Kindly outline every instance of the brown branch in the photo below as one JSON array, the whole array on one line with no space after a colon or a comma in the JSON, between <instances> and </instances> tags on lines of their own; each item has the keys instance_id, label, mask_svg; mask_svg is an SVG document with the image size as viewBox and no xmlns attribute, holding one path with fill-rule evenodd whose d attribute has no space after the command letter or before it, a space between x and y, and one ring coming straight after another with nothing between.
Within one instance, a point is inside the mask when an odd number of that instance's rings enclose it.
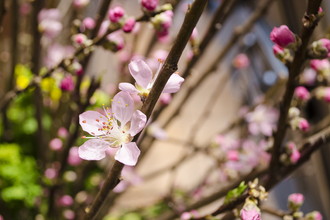
<instances>
[{"instance_id":1,"label":"brown branch","mask_svg":"<svg viewBox=\"0 0 330 220\"><path fill-rule=\"evenodd\" d=\"M286 90L280 107L280 116L277 125L277 131L273 134L274 142L272 152L272 158L270 164L270 172L271 178L268 180L270 181L267 185L271 183L275 177L280 164L279 158L281 150L281 146L286 133L288 113L294 93L295 85L297 83L297 79L303 67L303 65L306 60L306 53L308 45L314 30L318 22L315 16L318 12L318 8L319 8L322 0L308 0L308 8L303 20L303 27L301 35L301 44L295 53L293 62L289 66L289 76L288 81L286 86Z\"/></svg>"},{"instance_id":2,"label":"brown branch","mask_svg":"<svg viewBox=\"0 0 330 220\"><path fill-rule=\"evenodd\" d=\"M97 36L97 32L98 33L104 18L105 18L106 15L110 5L112 1L113 0L103 0L103 1L99 9L99 11L95 18L96 22L95 28L93 30L91 34L91 38L93 38Z\"/></svg>"},{"instance_id":3,"label":"brown branch","mask_svg":"<svg viewBox=\"0 0 330 220\"><path fill-rule=\"evenodd\" d=\"M141 108L142 112L146 114L147 118L149 118L160 95L166 83L169 78L177 69L177 64L186 45L192 32L198 21L203 11L207 1L203 0L195 0L190 9L187 13L178 35L168 56L161 70L159 75L154 84L147 99ZM101 189L98 193L93 203L89 209L87 209L87 213L84 219L94 219L101 206L105 200L109 192L117 185L119 181L119 177L124 166L124 165L116 160ZM137 140L138 136L133 139Z\"/></svg>"}]
</instances>

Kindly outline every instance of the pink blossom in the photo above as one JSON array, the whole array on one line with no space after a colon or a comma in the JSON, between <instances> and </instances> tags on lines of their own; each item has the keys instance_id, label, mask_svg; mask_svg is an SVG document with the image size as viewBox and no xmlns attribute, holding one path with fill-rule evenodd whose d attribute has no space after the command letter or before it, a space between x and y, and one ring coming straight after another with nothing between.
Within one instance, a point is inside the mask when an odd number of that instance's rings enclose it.
<instances>
[{"instance_id":1,"label":"pink blossom","mask_svg":"<svg viewBox=\"0 0 330 220\"><path fill-rule=\"evenodd\" d=\"M314 41L312 44L312 48L313 52L317 55L328 55L326 56L330 57L330 40L325 38L321 39L317 41Z\"/></svg>"},{"instance_id":2,"label":"pink blossom","mask_svg":"<svg viewBox=\"0 0 330 220\"><path fill-rule=\"evenodd\" d=\"M142 179L136 172L133 167L125 166L124 167L121 174L123 179L114 189L114 193L115 192L119 193L124 191L127 187L131 185L133 186L141 184L143 180Z\"/></svg>"},{"instance_id":3,"label":"pink blossom","mask_svg":"<svg viewBox=\"0 0 330 220\"><path fill-rule=\"evenodd\" d=\"M68 135L68 130L66 128L62 127L61 126L58 130L57 135L61 138L66 138Z\"/></svg>"},{"instance_id":4,"label":"pink blossom","mask_svg":"<svg viewBox=\"0 0 330 220\"><path fill-rule=\"evenodd\" d=\"M159 100L161 104L166 105L167 105L172 101L172 97L171 94L167 93L162 93L160 96Z\"/></svg>"},{"instance_id":5,"label":"pink blossom","mask_svg":"<svg viewBox=\"0 0 330 220\"><path fill-rule=\"evenodd\" d=\"M297 98L305 101L309 99L310 98L310 94L308 90L304 87L302 86L300 86L296 88L294 92L294 93Z\"/></svg>"},{"instance_id":6,"label":"pink blossom","mask_svg":"<svg viewBox=\"0 0 330 220\"><path fill-rule=\"evenodd\" d=\"M126 19L126 20L122 28L123 31L127 33L131 32L134 28L136 23L135 19L133 18L130 18Z\"/></svg>"},{"instance_id":7,"label":"pink blossom","mask_svg":"<svg viewBox=\"0 0 330 220\"><path fill-rule=\"evenodd\" d=\"M84 8L85 7L89 4L90 0L74 0L73 2L73 6L78 9Z\"/></svg>"},{"instance_id":8,"label":"pink blossom","mask_svg":"<svg viewBox=\"0 0 330 220\"><path fill-rule=\"evenodd\" d=\"M306 215L306 219L309 220L322 220L323 218L320 212L316 211L312 211L314 212L311 212L307 214Z\"/></svg>"},{"instance_id":9,"label":"pink blossom","mask_svg":"<svg viewBox=\"0 0 330 220\"><path fill-rule=\"evenodd\" d=\"M72 220L75 218L75 212L69 209L67 209L63 211L63 215L65 219Z\"/></svg>"},{"instance_id":10,"label":"pink blossom","mask_svg":"<svg viewBox=\"0 0 330 220\"><path fill-rule=\"evenodd\" d=\"M240 53L242 54L238 54L234 59L233 62L233 66L238 69L243 69L249 66L250 64L249 58L248 58L246 54Z\"/></svg>"},{"instance_id":11,"label":"pink blossom","mask_svg":"<svg viewBox=\"0 0 330 220\"><path fill-rule=\"evenodd\" d=\"M315 83L316 79L316 75L317 75L315 70L310 68L306 68L303 72L301 76L301 79L302 83L309 85L313 85Z\"/></svg>"},{"instance_id":12,"label":"pink blossom","mask_svg":"<svg viewBox=\"0 0 330 220\"><path fill-rule=\"evenodd\" d=\"M60 88L64 91L73 91L74 87L74 82L72 76L68 75L69 76L64 77L61 82L60 84Z\"/></svg>"},{"instance_id":13,"label":"pink blossom","mask_svg":"<svg viewBox=\"0 0 330 220\"><path fill-rule=\"evenodd\" d=\"M284 53L284 49L278 45L276 43L274 46L273 44L272 50L273 48L273 52L275 56L280 55Z\"/></svg>"},{"instance_id":14,"label":"pink blossom","mask_svg":"<svg viewBox=\"0 0 330 220\"><path fill-rule=\"evenodd\" d=\"M268 107L264 105L260 105L255 108L253 112L247 113L245 117L247 122L249 123L248 128L251 134L256 135L262 134L266 136L271 136L276 124L278 117L278 113L275 109Z\"/></svg>"},{"instance_id":15,"label":"pink blossom","mask_svg":"<svg viewBox=\"0 0 330 220\"><path fill-rule=\"evenodd\" d=\"M239 152L235 150L229 150L227 153L227 158L228 160L237 161L239 160Z\"/></svg>"},{"instance_id":16,"label":"pink blossom","mask_svg":"<svg viewBox=\"0 0 330 220\"><path fill-rule=\"evenodd\" d=\"M109 10L108 15L110 21L114 23L116 23L124 16L125 12L123 8L119 6L118 6L116 7L115 7Z\"/></svg>"},{"instance_id":17,"label":"pink blossom","mask_svg":"<svg viewBox=\"0 0 330 220\"><path fill-rule=\"evenodd\" d=\"M84 28L88 30L90 30L94 28L96 24L95 25L95 21L94 19L90 17L87 17L83 19L82 23Z\"/></svg>"},{"instance_id":18,"label":"pink blossom","mask_svg":"<svg viewBox=\"0 0 330 220\"><path fill-rule=\"evenodd\" d=\"M45 171L44 175L49 179L53 179L57 177L58 173L56 169L54 168L47 168Z\"/></svg>"},{"instance_id":19,"label":"pink blossom","mask_svg":"<svg viewBox=\"0 0 330 220\"><path fill-rule=\"evenodd\" d=\"M55 66L64 59L72 56L74 52L74 48L70 46L64 46L57 44L53 44L47 49L47 53L44 60L45 64L48 68L54 67Z\"/></svg>"},{"instance_id":20,"label":"pink blossom","mask_svg":"<svg viewBox=\"0 0 330 220\"><path fill-rule=\"evenodd\" d=\"M118 32L115 32L110 34L106 36L107 41L104 45L105 48L110 50L114 52L116 52L122 50L124 47L124 39L122 35Z\"/></svg>"},{"instance_id":21,"label":"pink blossom","mask_svg":"<svg viewBox=\"0 0 330 220\"><path fill-rule=\"evenodd\" d=\"M49 38L53 38L57 36L61 31L63 26L62 25L60 21L61 17L60 12L58 9L42 9L39 14L38 17L39 23L39 27L38 25L39 31L40 31L45 34L45 36Z\"/></svg>"},{"instance_id":22,"label":"pink blossom","mask_svg":"<svg viewBox=\"0 0 330 220\"><path fill-rule=\"evenodd\" d=\"M71 206L73 204L73 200L71 196L67 195L63 195L63 196L59 198L58 203L60 206L64 207Z\"/></svg>"},{"instance_id":23,"label":"pink blossom","mask_svg":"<svg viewBox=\"0 0 330 220\"><path fill-rule=\"evenodd\" d=\"M83 45L85 46L89 44L90 41L86 35L81 33L79 33L74 35L73 34L72 39L74 43L75 44L80 46Z\"/></svg>"},{"instance_id":24,"label":"pink blossom","mask_svg":"<svg viewBox=\"0 0 330 220\"><path fill-rule=\"evenodd\" d=\"M274 27L270 34L270 38L273 42L281 47L286 47L290 44L295 42L296 41L294 33L285 25L281 25L280 27Z\"/></svg>"},{"instance_id":25,"label":"pink blossom","mask_svg":"<svg viewBox=\"0 0 330 220\"><path fill-rule=\"evenodd\" d=\"M309 130L310 126L307 120L303 118L302 118L299 120L298 127L300 130L305 132Z\"/></svg>"},{"instance_id":26,"label":"pink blossom","mask_svg":"<svg viewBox=\"0 0 330 220\"><path fill-rule=\"evenodd\" d=\"M141 0L141 3L142 7L149 11L154 11L157 7L159 0Z\"/></svg>"},{"instance_id":27,"label":"pink blossom","mask_svg":"<svg viewBox=\"0 0 330 220\"><path fill-rule=\"evenodd\" d=\"M292 163L294 164L297 163L301 156L299 151L296 149L294 149L291 154L290 157L291 164Z\"/></svg>"},{"instance_id":28,"label":"pink blossom","mask_svg":"<svg viewBox=\"0 0 330 220\"><path fill-rule=\"evenodd\" d=\"M120 90L128 92L132 94L138 94L142 97L147 97L159 73L162 66L161 64L159 68L154 77L149 66L142 60L132 60L129 65L129 69L130 73L135 80L136 82L136 86L133 85L129 83L121 83L119 84L119 88ZM165 93L174 93L178 92L184 80L182 77L175 73L173 74L172 74L165 86L162 92Z\"/></svg>"},{"instance_id":29,"label":"pink blossom","mask_svg":"<svg viewBox=\"0 0 330 220\"><path fill-rule=\"evenodd\" d=\"M330 102L330 87L326 87L325 89L324 87L324 99L326 102Z\"/></svg>"},{"instance_id":30,"label":"pink blossom","mask_svg":"<svg viewBox=\"0 0 330 220\"><path fill-rule=\"evenodd\" d=\"M320 75L329 76L330 72L330 63L328 59L319 60L317 59L313 59L315 60L311 60L310 63L311 68L315 70L316 72L322 74Z\"/></svg>"},{"instance_id":31,"label":"pink blossom","mask_svg":"<svg viewBox=\"0 0 330 220\"><path fill-rule=\"evenodd\" d=\"M87 160L102 160L106 155L106 151L109 147L118 148L115 157L116 160L122 163L133 167L137 162L140 152L140 151L135 142L131 142L134 136L140 132L144 127L147 119L145 114L138 110L134 110L134 102L131 96L126 92L119 92L114 96L112 104L112 110L105 110L105 115L95 111L88 111L79 115L79 122L83 130L94 136L79 147L78 153L81 158Z\"/></svg>"},{"instance_id":32,"label":"pink blossom","mask_svg":"<svg viewBox=\"0 0 330 220\"><path fill-rule=\"evenodd\" d=\"M252 205L248 204L250 205L246 205L242 208L240 212L240 216L242 220L261 220L261 216L260 212L256 206L254 205Z\"/></svg>"},{"instance_id":33,"label":"pink blossom","mask_svg":"<svg viewBox=\"0 0 330 220\"><path fill-rule=\"evenodd\" d=\"M72 166L77 166L77 165L81 164L82 160L79 156L78 149L78 147L72 147L69 152L68 159L68 164Z\"/></svg>"},{"instance_id":34,"label":"pink blossom","mask_svg":"<svg viewBox=\"0 0 330 220\"><path fill-rule=\"evenodd\" d=\"M288 198L288 202L293 204L295 206L301 206L303 204L304 200L304 196L302 194L298 193L292 193L294 194L290 194Z\"/></svg>"},{"instance_id":35,"label":"pink blossom","mask_svg":"<svg viewBox=\"0 0 330 220\"><path fill-rule=\"evenodd\" d=\"M55 138L51 140L49 144L50 148L55 151L58 151L62 149L63 145L63 144L62 140L58 138Z\"/></svg>"},{"instance_id":36,"label":"pink blossom","mask_svg":"<svg viewBox=\"0 0 330 220\"><path fill-rule=\"evenodd\" d=\"M157 32L157 36L160 38L166 37L169 33L169 29L171 26L172 25L173 13L171 10L169 10L155 16L151 19L151 23L152 23L154 27Z\"/></svg>"}]
</instances>

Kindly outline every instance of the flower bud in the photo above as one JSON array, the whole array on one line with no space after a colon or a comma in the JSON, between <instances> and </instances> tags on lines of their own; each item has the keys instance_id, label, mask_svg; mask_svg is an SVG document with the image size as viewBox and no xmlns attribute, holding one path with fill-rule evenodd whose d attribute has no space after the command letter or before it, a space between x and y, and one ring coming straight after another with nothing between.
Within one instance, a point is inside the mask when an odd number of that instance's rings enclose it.
<instances>
[{"instance_id":1,"label":"flower bud","mask_svg":"<svg viewBox=\"0 0 330 220\"><path fill-rule=\"evenodd\" d=\"M301 131L305 132L309 130L310 126L307 120L303 118L302 118L299 120L298 127Z\"/></svg>"},{"instance_id":2,"label":"flower bud","mask_svg":"<svg viewBox=\"0 0 330 220\"><path fill-rule=\"evenodd\" d=\"M80 9L85 7L89 4L90 0L75 0L73 1L73 5L76 9Z\"/></svg>"},{"instance_id":3,"label":"flower bud","mask_svg":"<svg viewBox=\"0 0 330 220\"><path fill-rule=\"evenodd\" d=\"M84 28L88 30L90 30L94 28L96 24L95 25L95 21L94 19L90 17L87 17L83 19L82 23Z\"/></svg>"},{"instance_id":4,"label":"flower bud","mask_svg":"<svg viewBox=\"0 0 330 220\"><path fill-rule=\"evenodd\" d=\"M319 59L314 59L310 61L310 67L316 71L319 74L325 78L327 78L330 74L330 63L328 59L318 60Z\"/></svg>"},{"instance_id":5,"label":"flower bud","mask_svg":"<svg viewBox=\"0 0 330 220\"><path fill-rule=\"evenodd\" d=\"M73 204L73 200L71 196L67 195L64 195L58 200L58 204L63 207L71 206Z\"/></svg>"},{"instance_id":6,"label":"flower bud","mask_svg":"<svg viewBox=\"0 0 330 220\"><path fill-rule=\"evenodd\" d=\"M57 135L61 138L66 138L68 136L68 132L66 128L62 127L61 126L58 130Z\"/></svg>"},{"instance_id":7,"label":"flower bud","mask_svg":"<svg viewBox=\"0 0 330 220\"><path fill-rule=\"evenodd\" d=\"M293 149L290 156L290 162L293 164L297 163L301 156L300 152L296 149Z\"/></svg>"},{"instance_id":8,"label":"flower bud","mask_svg":"<svg viewBox=\"0 0 330 220\"><path fill-rule=\"evenodd\" d=\"M294 107L290 107L289 112L289 118L294 118L299 116L300 114L300 110L298 108Z\"/></svg>"},{"instance_id":9,"label":"flower bud","mask_svg":"<svg viewBox=\"0 0 330 220\"><path fill-rule=\"evenodd\" d=\"M315 55L321 56L325 56L330 57L330 40L325 38L315 41L311 44L311 48Z\"/></svg>"},{"instance_id":10,"label":"flower bud","mask_svg":"<svg viewBox=\"0 0 330 220\"><path fill-rule=\"evenodd\" d=\"M172 100L172 96L168 93L162 93L160 96L159 100L161 104L166 105L168 105Z\"/></svg>"},{"instance_id":11,"label":"flower bud","mask_svg":"<svg viewBox=\"0 0 330 220\"><path fill-rule=\"evenodd\" d=\"M303 204L304 200L304 196L302 194L298 193L294 193L290 195L289 194L288 200L288 204L290 209L294 211L297 211Z\"/></svg>"},{"instance_id":12,"label":"flower bud","mask_svg":"<svg viewBox=\"0 0 330 220\"><path fill-rule=\"evenodd\" d=\"M281 47L286 47L290 44L295 42L296 41L294 33L285 25L281 25L280 27L274 27L270 34L270 38L273 42Z\"/></svg>"},{"instance_id":13,"label":"flower bud","mask_svg":"<svg viewBox=\"0 0 330 220\"><path fill-rule=\"evenodd\" d=\"M307 216L305 216L307 220L322 220L323 218L320 212L316 211L312 211L314 212L311 212L307 214L305 215Z\"/></svg>"},{"instance_id":14,"label":"flower bud","mask_svg":"<svg viewBox=\"0 0 330 220\"><path fill-rule=\"evenodd\" d=\"M136 23L135 19L133 18L130 18L126 19L126 20L122 28L123 31L127 33L131 32L134 28Z\"/></svg>"},{"instance_id":15,"label":"flower bud","mask_svg":"<svg viewBox=\"0 0 330 220\"><path fill-rule=\"evenodd\" d=\"M118 33L117 32L110 34L106 36L107 41L103 46L107 49L111 50L111 51L115 52L119 51L124 48L124 40L122 36Z\"/></svg>"},{"instance_id":16,"label":"flower bud","mask_svg":"<svg viewBox=\"0 0 330 220\"><path fill-rule=\"evenodd\" d=\"M63 145L63 144L62 140L58 138L55 138L51 140L49 144L50 149L54 151L58 151L62 149Z\"/></svg>"},{"instance_id":17,"label":"flower bud","mask_svg":"<svg viewBox=\"0 0 330 220\"><path fill-rule=\"evenodd\" d=\"M302 86L300 86L296 88L294 92L294 95L299 99L305 101L309 99L310 98L310 94L308 90L304 87Z\"/></svg>"},{"instance_id":18,"label":"flower bud","mask_svg":"<svg viewBox=\"0 0 330 220\"><path fill-rule=\"evenodd\" d=\"M238 69L243 69L249 66L250 62L249 59L246 54L240 53L242 54L238 54L234 59L233 62L233 66Z\"/></svg>"},{"instance_id":19,"label":"flower bud","mask_svg":"<svg viewBox=\"0 0 330 220\"><path fill-rule=\"evenodd\" d=\"M124 16L125 12L123 8L119 6L116 7L111 9L110 9L108 13L109 20L114 23L116 23Z\"/></svg>"},{"instance_id":20,"label":"flower bud","mask_svg":"<svg viewBox=\"0 0 330 220\"><path fill-rule=\"evenodd\" d=\"M290 58L291 56L289 50L281 47L279 45L275 44L272 48L273 48L273 52L275 56L276 57L282 62L286 63Z\"/></svg>"},{"instance_id":21,"label":"flower bud","mask_svg":"<svg viewBox=\"0 0 330 220\"><path fill-rule=\"evenodd\" d=\"M154 11L157 7L159 0L141 0L141 3L142 7L148 11Z\"/></svg>"},{"instance_id":22,"label":"flower bud","mask_svg":"<svg viewBox=\"0 0 330 220\"><path fill-rule=\"evenodd\" d=\"M68 164L72 166L76 166L80 164L81 164L82 160L79 156L78 151L78 147L72 147L69 152L68 159Z\"/></svg>"},{"instance_id":23,"label":"flower bud","mask_svg":"<svg viewBox=\"0 0 330 220\"><path fill-rule=\"evenodd\" d=\"M261 220L261 216L259 208L255 205L251 203L247 204L249 205L244 205L243 209L241 209L240 214L241 219L244 220Z\"/></svg>"},{"instance_id":24,"label":"flower bud","mask_svg":"<svg viewBox=\"0 0 330 220\"><path fill-rule=\"evenodd\" d=\"M72 36L72 40L76 46L86 46L90 44L91 42L85 34L79 33L77 34L76 34Z\"/></svg>"},{"instance_id":25,"label":"flower bud","mask_svg":"<svg viewBox=\"0 0 330 220\"><path fill-rule=\"evenodd\" d=\"M74 87L74 83L72 78L73 77L69 75L64 78L62 80L60 84L60 88L64 91L73 91Z\"/></svg>"}]
</instances>

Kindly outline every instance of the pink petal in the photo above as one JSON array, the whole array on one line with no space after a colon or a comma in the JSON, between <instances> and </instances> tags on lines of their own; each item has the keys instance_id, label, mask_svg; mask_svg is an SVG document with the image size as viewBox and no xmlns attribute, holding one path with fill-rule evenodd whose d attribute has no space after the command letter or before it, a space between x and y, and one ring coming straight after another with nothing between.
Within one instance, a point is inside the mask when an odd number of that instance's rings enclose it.
<instances>
[{"instance_id":1,"label":"pink petal","mask_svg":"<svg viewBox=\"0 0 330 220\"><path fill-rule=\"evenodd\" d=\"M105 151L109 148L109 146L108 142L102 140L96 139L93 139L86 141L84 144L79 147L78 152L80 158L87 160L99 160L103 159L106 155Z\"/></svg>"},{"instance_id":2,"label":"pink petal","mask_svg":"<svg viewBox=\"0 0 330 220\"><path fill-rule=\"evenodd\" d=\"M131 118L133 114L134 110L134 101L131 96L127 92L121 91L114 96L112 104L112 110L114 114L115 118L121 122L121 126L124 126Z\"/></svg>"},{"instance_id":3,"label":"pink petal","mask_svg":"<svg viewBox=\"0 0 330 220\"><path fill-rule=\"evenodd\" d=\"M133 94L137 94L138 92L138 91L132 84L128 83L120 83L119 85L119 89L122 91L129 92L127 93Z\"/></svg>"},{"instance_id":4,"label":"pink petal","mask_svg":"<svg viewBox=\"0 0 330 220\"><path fill-rule=\"evenodd\" d=\"M131 136L134 136L142 130L145 126L147 119L146 115L140 111L138 110L136 110L133 115L131 120L131 124L129 132Z\"/></svg>"},{"instance_id":5,"label":"pink petal","mask_svg":"<svg viewBox=\"0 0 330 220\"><path fill-rule=\"evenodd\" d=\"M184 78L183 78L177 74L172 74L165 86L163 92L164 93L174 93L178 92L180 88L182 83L184 82Z\"/></svg>"},{"instance_id":6,"label":"pink petal","mask_svg":"<svg viewBox=\"0 0 330 220\"><path fill-rule=\"evenodd\" d=\"M129 66L129 70L133 78L135 79L136 83L144 88L147 88L148 84L151 82L152 78L152 72L148 65L142 60L134 60L130 62Z\"/></svg>"},{"instance_id":7,"label":"pink petal","mask_svg":"<svg viewBox=\"0 0 330 220\"><path fill-rule=\"evenodd\" d=\"M135 142L130 142L128 143L122 145L122 146L117 152L115 156L115 159L120 162L126 165L131 166L135 166L137 162L138 158L140 154L140 151Z\"/></svg>"},{"instance_id":8,"label":"pink petal","mask_svg":"<svg viewBox=\"0 0 330 220\"><path fill-rule=\"evenodd\" d=\"M87 111L79 115L79 122L83 130L94 136L104 135L103 134L105 133L103 131L99 130L103 126L102 122L108 123L107 117L103 115L96 111Z\"/></svg>"}]
</instances>

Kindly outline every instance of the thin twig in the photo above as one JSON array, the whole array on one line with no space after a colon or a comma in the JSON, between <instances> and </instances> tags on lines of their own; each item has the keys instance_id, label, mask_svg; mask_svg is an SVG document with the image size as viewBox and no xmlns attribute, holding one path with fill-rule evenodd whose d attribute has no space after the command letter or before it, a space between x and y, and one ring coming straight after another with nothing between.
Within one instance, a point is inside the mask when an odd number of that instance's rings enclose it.
<instances>
[{"instance_id":1,"label":"thin twig","mask_svg":"<svg viewBox=\"0 0 330 220\"><path fill-rule=\"evenodd\" d=\"M187 14L178 35L168 56L160 72L160 73L153 86L148 97L140 110L149 118L160 95L171 74L177 70L177 64L186 45L192 32L198 21L203 11L207 1L203 0L195 0ZM96 215L108 194L119 182L119 177L124 166L124 165L116 160L101 189L97 195L90 209L87 209L87 213L84 219L88 220L93 219ZM135 136L135 140L137 140L139 136Z\"/></svg>"}]
</instances>

